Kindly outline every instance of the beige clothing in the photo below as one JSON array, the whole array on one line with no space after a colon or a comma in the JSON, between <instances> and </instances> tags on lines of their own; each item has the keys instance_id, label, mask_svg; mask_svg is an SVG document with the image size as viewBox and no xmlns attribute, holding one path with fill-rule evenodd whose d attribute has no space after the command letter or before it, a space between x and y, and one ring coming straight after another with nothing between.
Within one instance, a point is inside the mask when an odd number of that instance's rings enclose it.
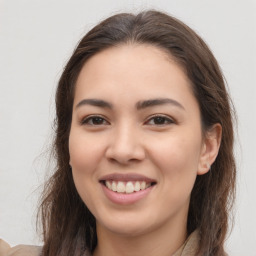
<instances>
[{"instance_id":1,"label":"beige clothing","mask_svg":"<svg viewBox=\"0 0 256 256\"><path fill-rule=\"evenodd\" d=\"M1 239L0 240L0 256L40 256L41 248L40 246L24 245L18 245L14 247L11 248L6 242Z\"/></svg>"},{"instance_id":2,"label":"beige clothing","mask_svg":"<svg viewBox=\"0 0 256 256\"><path fill-rule=\"evenodd\" d=\"M173 256L196 256L197 251L199 246L199 235L197 230L196 230L189 236L185 242L176 253L173 254Z\"/></svg>"},{"instance_id":3,"label":"beige clothing","mask_svg":"<svg viewBox=\"0 0 256 256\"><path fill-rule=\"evenodd\" d=\"M7 243L0 239L0 256L40 256L41 248L43 248L39 246L19 245L11 248ZM199 240L198 231L194 231L188 238L183 245L179 248L177 252L176 252L171 256L196 256L196 252L198 247ZM89 256L91 255L86 255Z\"/></svg>"}]
</instances>

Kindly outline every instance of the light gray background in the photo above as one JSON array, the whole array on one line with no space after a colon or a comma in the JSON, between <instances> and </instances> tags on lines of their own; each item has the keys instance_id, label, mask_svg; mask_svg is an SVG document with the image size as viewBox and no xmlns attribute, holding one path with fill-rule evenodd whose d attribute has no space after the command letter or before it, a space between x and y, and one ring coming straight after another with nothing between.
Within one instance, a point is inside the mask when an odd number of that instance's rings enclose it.
<instances>
[{"instance_id":1,"label":"light gray background","mask_svg":"<svg viewBox=\"0 0 256 256\"><path fill-rule=\"evenodd\" d=\"M38 244L40 241L35 230L35 217L40 185L44 179L48 163L46 151L51 140L53 115L54 111L54 93L57 82L65 63L71 54L77 42L86 31L104 18L119 11L138 11L149 8L155 8L166 11L182 20L198 32L206 41L219 61L228 82L238 115L238 135L236 143L236 151L238 167L238 196L236 206L236 215L234 228L227 242L227 248L231 256L256 256L256 153L255 147L256 141L255 133L256 129L256 93L255 89L256 81L255 77L256 69L256 3L252 0L192 0L155 0L150 1L114 0L75 1L59 0L1 0L0 5L0 160L0 236L13 245L21 243Z\"/></svg>"}]
</instances>

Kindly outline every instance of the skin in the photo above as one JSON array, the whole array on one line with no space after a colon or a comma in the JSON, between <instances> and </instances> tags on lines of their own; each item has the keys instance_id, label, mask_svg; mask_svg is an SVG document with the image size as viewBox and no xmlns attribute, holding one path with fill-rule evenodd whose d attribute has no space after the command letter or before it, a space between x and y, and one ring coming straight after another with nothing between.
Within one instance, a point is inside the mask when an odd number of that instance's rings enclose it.
<instances>
[{"instance_id":1,"label":"skin","mask_svg":"<svg viewBox=\"0 0 256 256\"><path fill-rule=\"evenodd\" d=\"M216 125L203 136L198 103L192 92L191 85L183 70L172 58L163 51L153 46L145 45L123 45L116 47L110 48L95 55L86 62L79 75L76 86L72 120L69 142L70 160L75 184L79 194L96 219L98 243L93 256L138 255L172 255L184 242L187 236L186 230L188 210L191 192L197 175L205 174L209 170L209 166L216 158L220 142L221 132L221 125ZM143 199L128 205L116 204L109 200L103 192L100 178L111 173L130 173L141 174L156 181L156 185L151 190ZM138 102L164 98L173 99L171 103L159 104L138 109ZM81 102L86 99L105 100L111 107L94 106L90 103Z\"/></svg>"}]
</instances>

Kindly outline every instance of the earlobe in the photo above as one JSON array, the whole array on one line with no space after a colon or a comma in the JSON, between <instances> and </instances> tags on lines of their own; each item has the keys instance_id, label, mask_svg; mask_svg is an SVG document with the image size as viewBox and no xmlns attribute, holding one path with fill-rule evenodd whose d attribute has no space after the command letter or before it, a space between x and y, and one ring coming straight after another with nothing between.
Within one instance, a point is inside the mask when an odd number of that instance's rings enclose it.
<instances>
[{"instance_id":1,"label":"earlobe","mask_svg":"<svg viewBox=\"0 0 256 256\"><path fill-rule=\"evenodd\" d=\"M222 131L222 127L219 123L214 125L206 132L203 144L197 173L198 175L202 175L210 171L211 167L211 166L214 162L218 154L221 142Z\"/></svg>"}]
</instances>

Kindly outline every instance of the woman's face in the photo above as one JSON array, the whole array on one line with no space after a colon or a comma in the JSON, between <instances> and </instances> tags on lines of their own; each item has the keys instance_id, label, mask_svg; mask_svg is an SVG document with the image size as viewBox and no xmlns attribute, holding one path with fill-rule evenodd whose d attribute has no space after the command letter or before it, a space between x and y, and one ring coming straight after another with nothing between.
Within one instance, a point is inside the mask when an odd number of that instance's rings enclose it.
<instances>
[{"instance_id":1,"label":"woman's face","mask_svg":"<svg viewBox=\"0 0 256 256\"><path fill-rule=\"evenodd\" d=\"M105 50L95 55L86 62L81 71L78 78L75 91L72 121L69 142L70 160L75 184L78 192L84 202L95 217L97 222L97 228L106 230L125 235L138 235L165 228L186 228L186 223L191 191L198 173L202 174L208 170L206 160L206 147L202 135L199 106L192 92L191 85L183 70L163 51L153 46L143 45L123 45Z\"/></svg>"}]
</instances>

